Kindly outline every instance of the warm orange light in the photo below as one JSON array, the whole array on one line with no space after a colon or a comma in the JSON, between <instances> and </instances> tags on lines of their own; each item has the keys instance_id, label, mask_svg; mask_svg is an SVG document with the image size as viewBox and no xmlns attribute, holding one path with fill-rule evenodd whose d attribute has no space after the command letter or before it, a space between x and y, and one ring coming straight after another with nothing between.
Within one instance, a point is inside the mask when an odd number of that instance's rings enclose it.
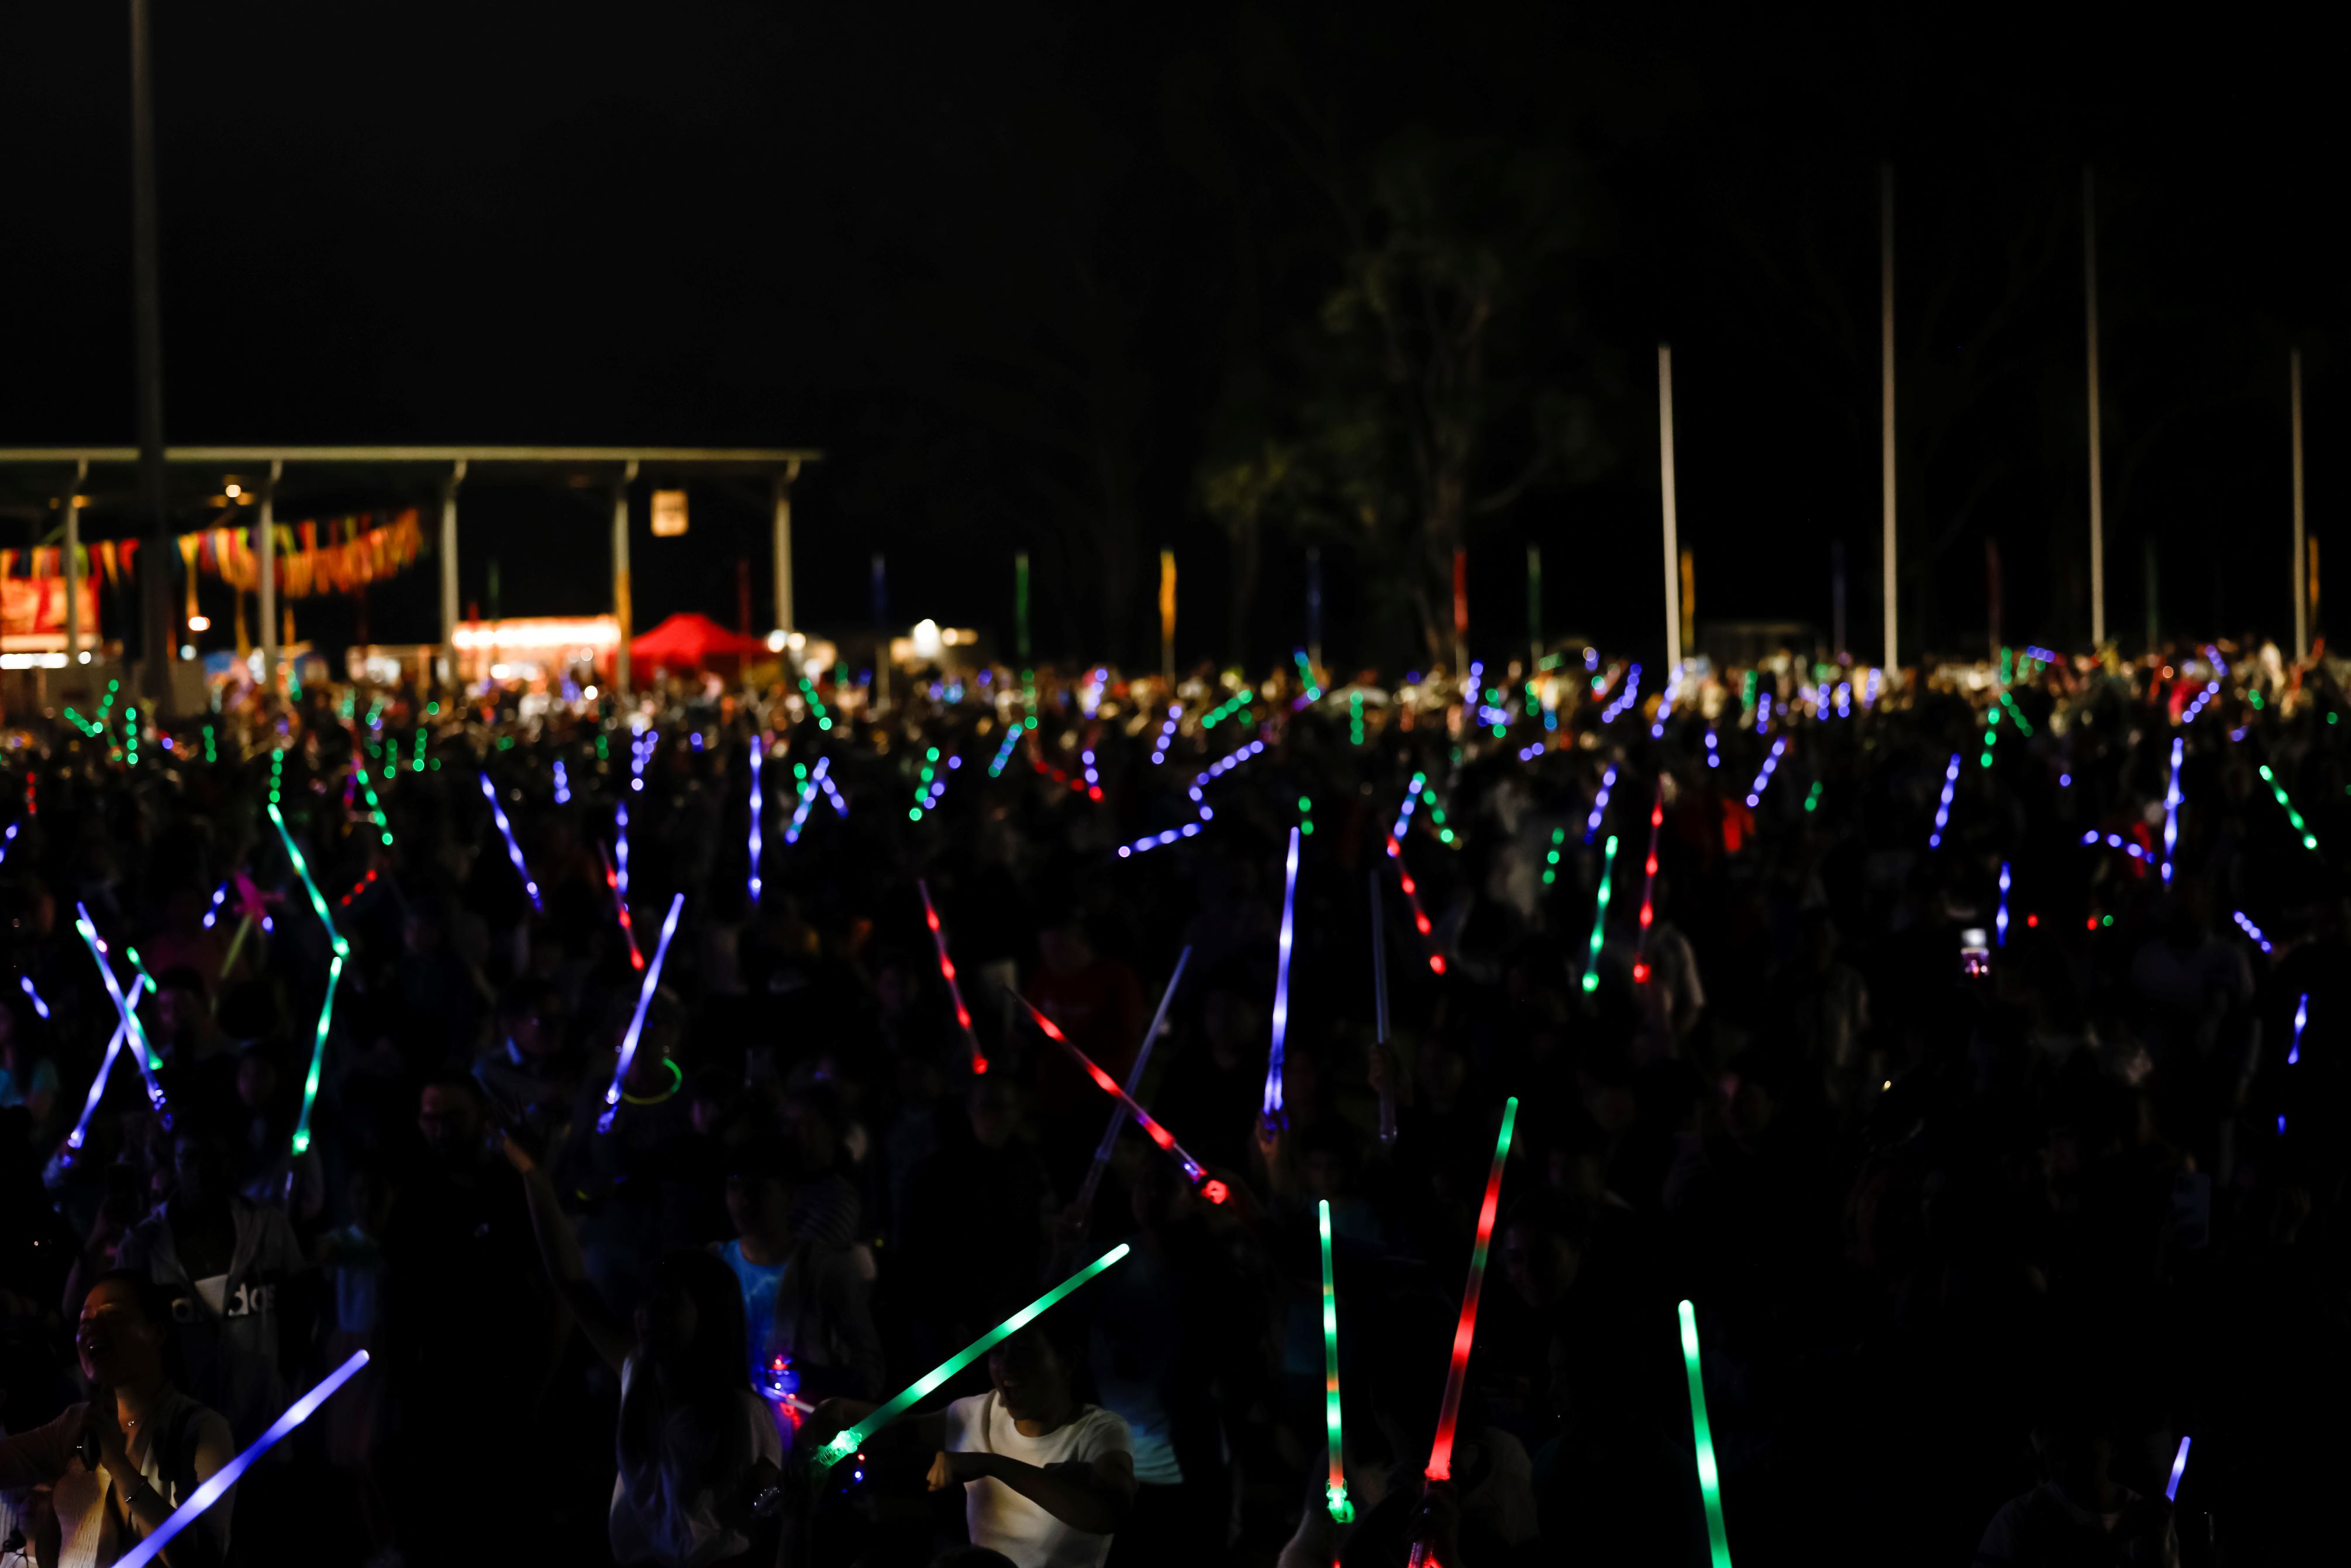
<instances>
[{"instance_id":1,"label":"warm orange light","mask_svg":"<svg viewBox=\"0 0 2351 1568\"><path fill-rule=\"evenodd\" d=\"M189 631L198 632L205 632L210 629L211 622L208 617L200 614L189 616L186 622Z\"/></svg>"}]
</instances>

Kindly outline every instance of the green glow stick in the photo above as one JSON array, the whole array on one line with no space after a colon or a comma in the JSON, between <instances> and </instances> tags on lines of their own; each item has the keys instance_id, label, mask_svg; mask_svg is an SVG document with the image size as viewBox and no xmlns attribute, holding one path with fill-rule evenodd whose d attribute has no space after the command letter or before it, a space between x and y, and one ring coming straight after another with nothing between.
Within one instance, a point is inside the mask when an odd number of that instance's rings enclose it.
<instances>
[{"instance_id":1,"label":"green glow stick","mask_svg":"<svg viewBox=\"0 0 2351 1568\"><path fill-rule=\"evenodd\" d=\"M810 1457L811 1472L818 1477L857 1450L867 1439L1004 1340L1029 1323L1095 1276L1129 1255L1131 1247L1122 1242L953 1356L856 1424L843 1429Z\"/></svg>"},{"instance_id":2,"label":"green glow stick","mask_svg":"<svg viewBox=\"0 0 2351 1568\"><path fill-rule=\"evenodd\" d=\"M1342 1414L1330 1203L1327 1199L1320 1201L1319 1216L1322 1288L1322 1324L1326 1370L1326 1427L1329 1460L1329 1478L1326 1489L1327 1505L1334 1523L1351 1523L1356 1515L1347 1494L1343 1460Z\"/></svg>"},{"instance_id":3,"label":"green glow stick","mask_svg":"<svg viewBox=\"0 0 2351 1568\"><path fill-rule=\"evenodd\" d=\"M306 889L313 907L330 938L332 952L327 989L315 1027L313 1050L307 1073L301 1106L291 1141L291 1152L297 1155L306 1153L311 1141L310 1122L322 1075L323 1054L331 1022L335 993L349 951L349 945L335 929L326 904L308 870L306 860L290 835L276 803L267 806L267 812Z\"/></svg>"},{"instance_id":4,"label":"green glow stick","mask_svg":"<svg viewBox=\"0 0 2351 1568\"><path fill-rule=\"evenodd\" d=\"M1709 1538L1712 1568L1731 1568L1720 1499L1719 1475L1703 1389L1697 1324L1692 1302L1684 1299L1678 1306L1681 1338L1689 1392L1698 1477Z\"/></svg>"},{"instance_id":5,"label":"green glow stick","mask_svg":"<svg viewBox=\"0 0 2351 1568\"><path fill-rule=\"evenodd\" d=\"M2284 812L2296 833L2300 835L2304 848L2315 852L2319 848L2314 835L2311 834L2304 819L2293 806L2284 791L2275 779L2268 765L2262 764L2258 767L2259 775L2271 790L2277 803Z\"/></svg>"},{"instance_id":6,"label":"green glow stick","mask_svg":"<svg viewBox=\"0 0 2351 1568\"><path fill-rule=\"evenodd\" d=\"M1595 992L1598 987L1597 966L1604 944L1605 922L1613 888L1613 865L1617 852L1619 841L1617 835L1611 835L1606 841L1604 856L1604 867L1598 888L1593 925L1589 944L1586 967L1582 979L1582 988L1587 993Z\"/></svg>"},{"instance_id":7,"label":"green glow stick","mask_svg":"<svg viewBox=\"0 0 2351 1568\"><path fill-rule=\"evenodd\" d=\"M125 951L139 978L139 982L149 993L160 995L160 988L145 967L136 948L126 945ZM153 1053L151 1042L147 1062L150 1071L160 1070L165 1065L160 1056ZM131 995L135 1007L139 992L135 985Z\"/></svg>"}]
</instances>

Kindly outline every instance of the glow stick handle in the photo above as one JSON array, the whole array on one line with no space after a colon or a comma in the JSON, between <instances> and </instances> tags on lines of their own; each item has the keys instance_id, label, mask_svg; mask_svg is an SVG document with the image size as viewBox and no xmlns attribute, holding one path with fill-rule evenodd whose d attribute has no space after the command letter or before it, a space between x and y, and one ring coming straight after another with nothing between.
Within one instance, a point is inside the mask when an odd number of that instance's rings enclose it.
<instances>
[{"instance_id":1,"label":"glow stick handle","mask_svg":"<svg viewBox=\"0 0 2351 1568\"><path fill-rule=\"evenodd\" d=\"M658 988L662 970L683 906L684 894L675 894L659 935L655 954L641 985L640 995L617 1060L614 1073L605 1096L605 1107L595 1124L598 1134L610 1133L622 1093L622 1086L634 1057L652 997Z\"/></svg>"},{"instance_id":2,"label":"glow stick handle","mask_svg":"<svg viewBox=\"0 0 2351 1568\"><path fill-rule=\"evenodd\" d=\"M1719 1479L1704 1394L1694 1304L1684 1299L1677 1307L1691 1410L1698 1470L1709 1539L1712 1568L1731 1568L1719 1493Z\"/></svg>"},{"instance_id":3,"label":"glow stick handle","mask_svg":"<svg viewBox=\"0 0 2351 1568\"><path fill-rule=\"evenodd\" d=\"M1478 1221L1473 1251L1426 1475L1430 1481L1448 1480L1457 1420L1474 1333L1476 1316L1499 1207L1499 1199L1519 1103L1515 1096L1507 1099L1491 1167Z\"/></svg>"},{"instance_id":4,"label":"glow stick handle","mask_svg":"<svg viewBox=\"0 0 2351 1568\"><path fill-rule=\"evenodd\" d=\"M860 1421L845 1428L810 1456L810 1469L818 1477L858 1449L867 1439L1014 1333L1026 1326L1098 1274L1124 1259L1132 1249L1123 1241L992 1329Z\"/></svg>"},{"instance_id":5,"label":"glow stick handle","mask_svg":"<svg viewBox=\"0 0 2351 1568\"><path fill-rule=\"evenodd\" d=\"M1181 950L1160 1002L1138 1050L1126 1083L1126 1093L1130 1101L1139 1094L1152 1052L1193 949L1188 945ZM1113 1106L1092 1163L1080 1190L1075 1205L1082 1224L1091 1212L1106 1166L1127 1117L1123 1105Z\"/></svg>"},{"instance_id":6,"label":"glow stick handle","mask_svg":"<svg viewBox=\"0 0 2351 1568\"><path fill-rule=\"evenodd\" d=\"M302 1422L371 1360L368 1351L360 1350L292 1405L254 1443L195 1489L162 1524L116 1560L115 1568L143 1568L178 1535L223 1498L254 1462Z\"/></svg>"}]
</instances>

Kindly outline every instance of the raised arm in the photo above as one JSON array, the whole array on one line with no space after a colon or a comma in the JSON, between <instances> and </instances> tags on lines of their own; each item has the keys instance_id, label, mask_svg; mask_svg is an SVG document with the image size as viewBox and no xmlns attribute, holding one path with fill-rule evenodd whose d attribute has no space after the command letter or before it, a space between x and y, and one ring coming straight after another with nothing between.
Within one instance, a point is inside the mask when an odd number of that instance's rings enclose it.
<instances>
[{"instance_id":1,"label":"raised arm","mask_svg":"<svg viewBox=\"0 0 2351 1568\"><path fill-rule=\"evenodd\" d=\"M1078 1531L1108 1535L1120 1526L1134 1501L1136 1486L1130 1452L1118 1448L1093 1458L1040 1467L989 1452L938 1452L929 1474L930 1490L940 1490L980 1477L996 1479Z\"/></svg>"},{"instance_id":2,"label":"raised arm","mask_svg":"<svg viewBox=\"0 0 2351 1568\"><path fill-rule=\"evenodd\" d=\"M599 1355L617 1373L632 1349L632 1333L589 1281L577 1239L561 1210L553 1185L543 1169L510 1136L502 1139L502 1152L523 1179L534 1236L551 1282Z\"/></svg>"}]
</instances>

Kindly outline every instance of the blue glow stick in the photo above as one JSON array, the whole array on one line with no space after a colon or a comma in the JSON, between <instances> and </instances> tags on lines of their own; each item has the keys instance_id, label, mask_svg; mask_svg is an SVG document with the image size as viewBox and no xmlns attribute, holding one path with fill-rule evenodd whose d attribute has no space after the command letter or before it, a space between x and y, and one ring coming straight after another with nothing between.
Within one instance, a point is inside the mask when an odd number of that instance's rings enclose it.
<instances>
[{"instance_id":1,"label":"blue glow stick","mask_svg":"<svg viewBox=\"0 0 2351 1568\"><path fill-rule=\"evenodd\" d=\"M4 833L0 833L0 864L4 864L22 825L21 821L10 823Z\"/></svg>"},{"instance_id":2,"label":"blue glow stick","mask_svg":"<svg viewBox=\"0 0 2351 1568\"><path fill-rule=\"evenodd\" d=\"M368 1351L357 1351L334 1372L295 1402L250 1446L196 1488L162 1524L116 1560L115 1568L143 1568L177 1536L222 1499L259 1458L315 1412L322 1404L371 1361Z\"/></svg>"},{"instance_id":3,"label":"blue glow stick","mask_svg":"<svg viewBox=\"0 0 2351 1568\"><path fill-rule=\"evenodd\" d=\"M89 1127L110 1079L110 1072L127 1038L127 1026L118 1022L87 1095L84 1107L61 1152L61 1167L70 1168L76 1153L84 1145ZM137 984L143 986L150 984L142 977Z\"/></svg>"},{"instance_id":4,"label":"blue glow stick","mask_svg":"<svg viewBox=\"0 0 2351 1568\"><path fill-rule=\"evenodd\" d=\"M1746 804L1751 810L1759 806L1761 796L1767 789L1786 747L1787 737L1783 736L1775 739L1757 778L1746 798Z\"/></svg>"},{"instance_id":5,"label":"blue glow stick","mask_svg":"<svg viewBox=\"0 0 2351 1568\"><path fill-rule=\"evenodd\" d=\"M748 870L747 891L750 904L755 909L759 905L762 888L760 867L762 842L761 813L762 810L762 785L761 777L764 751L764 738L755 732L749 743L749 789Z\"/></svg>"},{"instance_id":6,"label":"blue glow stick","mask_svg":"<svg viewBox=\"0 0 2351 1568\"><path fill-rule=\"evenodd\" d=\"M38 1017L47 1022L51 1017L50 1009L39 993L30 977L26 976L20 978L20 984L24 992L32 1002Z\"/></svg>"},{"instance_id":7,"label":"blue glow stick","mask_svg":"<svg viewBox=\"0 0 2351 1568\"><path fill-rule=\"evenodd\" d=\"M643 978L635 1009L623 1039L611 1082L605 1095L605 1107L599 1116L595 1128L600 1134L610 1132L620 1103L624 1082L635 1055L651 999L658 987L664 963L682 910L684 894L675 894L659 935L656 951Z\"/></svg>"},{"instance_id":8,"label":"blue glow stick","mask_svg":"<svg viewBox=\"0 0 2351 1568\"><path fill-rule=\"evenodd\" d=\"M1269 1119L1280 1117L1283 1109L1283 1063L1289 1008L1289 981L1293 942L1295 894L1300 856L1300 832L1294 825L1290 831L1286 862L1284 905L1279 940L1277 984L1272 1013L1269 1066L1261 1101L1262 1113Z\"/></svg>"},{"instance_id":9,"label":"blue glow stick","mask_svg":"<svg viewBox=\"0 0 2351 1568\"><path fill-rule=\"evenodd\" d=\"M557 805L569 804L571 797L565 763L559 758L553 763L554 801Z\"/></svg>"},{"instance_id":10,"label":"blue glow stick","mask_svg":"<svg viewBox=\"0 0 2351 1568\"><path fill-rule=\"evenodd\" d=\"M2181 802L2180 774L2184 745L2184 738L2175 737L2172 742L2168 789L2165 802L2164 846L2161 871L2162 881L2168 886L2173 877L2173 857L2178 837L2178 812Z\"/></svg>"},{"instance_id":11,"label":"blue glow stick","mask_svg":"<svg viewBox=\"0 0 2351 1568\"><path fill-rule=\"evenodd\" d=\"M106 945L99 938L84 904L77 903L76 928L89 949L135 1050L134 1059L140 1069L149 1101L166 1130L172 1127L172 1115L162 1090L149 1064L151 1051L132 1002L127 1001L105 958Z\"/></svg>"},{"instance_id":12,"label":"blue glow stick","mask_svg":"<svg viewBox=\"0 0 2351 1568\"><path fill-rule=\"evenodd\" d=\"M2273 945L2262 931L2242 911L2232 911L2232 919L2265 955L2273 952Z\"/></svg>"},{"instance_id":13,"label":"blue glow stick","mask_svg":"<svg viewBox=\"0 0 2351 1568\"><path fill-rule=\"evenodd\" d=\"M511 862L536 911L544 907L538 887L529 874L509 821L498 799L496 789L484 774L476 774L479 786L492 811L495 823L504 841Z\"/></svg>"},{"instance_id":14,"label":"blue glow stick","mask_svg":"<svg viewBox=\"0 0 2351 1568\"><path fill-rule=\"evenodd\" d=\"M2308 993L2304 993L2299 996L2294 1024L2294 1033L2286 1061L2289 1066L2298 1063L2301 1041L2307 1019Z\"/></svg>"},{"instance_id":15,"label":"blue glow stick","mask_svg":"<svg viewBox=\"0 0 2351 1568\"><path fill-rule=\"evenodd\" d=\"M2004 946L2010 922L2009 895L2011 881L2010 862L2002 861L1998 883L1999 899L1996 914L1996 946Z\"/></svg>"},{"instance_id":16,"label":"blue glow stick","mask_svg":"<svg viewBox=\"0 0 2351 1568\"><path fill-rule=\"evenodd\" d=\"M1119 858L1130 858L1134 854L1176 842L1180 840L1197 836L1206 825L1198 821L1176 829L1166 830L1119 847L1117 852Z\"/></svg>"},{"instance_id":17,"label":"blue glow stick","mask_svg":"<svg viewBox=\"0 0 2351 1568\"><path fill-rule=\"evenodd\" d=\"M788 846L796 844L802 831L830 766L830 758L820 758L809 780L800 787L798 804L786 830L785 841Z\"/></svg>"},{"instance_id":18,"label":"blue glow stick","mask_svg":"<svg viewBox=\"0 0 2351 1568\"><path fill-rule=\"evenodd\" d=\"M2173 1463L2170 1469L2166 1487L2167 1501L2176 1501L2177 1493L2189 1458L2191 1437L2184 1434L2179 1442Z\"/></svg>"},{"instance_id":19,"label":"blue glow stick","mask_svg":"<svg viewBox=\"0 0 2351 1568\"><path fill-rule=\"evenodd\" d=\"M615 801L615 839L614 854L616 899L625 907L629 893L629 870L628 816L624 799Z\"/></svg>"},{"instance_id":20,"label":"blue glow stick","mask_svg":"<svg viewBox=\"0 0 2351 1568\"><path fill-rule=\"evenodd\" d=\"M1617 778L1617 767L1612 763L1606 767L1592 809L1588 818L1583 841L1588 845L1593 841L1602 825L1612 790Z\"/></svg>"},{"instance_id":21,"label":"blue glow stick","mask_svg":"<svg viewBox=\"0 0 2351 1568\"><path fill-rule=\"evenodd\" d=\"M1954 752L1950 758L1942 788L1929 843L1930 850L1939 849L1944 831L1948 825L1957 780L1961 764L1960 753Z\"/></svg>"}]
</instances>

